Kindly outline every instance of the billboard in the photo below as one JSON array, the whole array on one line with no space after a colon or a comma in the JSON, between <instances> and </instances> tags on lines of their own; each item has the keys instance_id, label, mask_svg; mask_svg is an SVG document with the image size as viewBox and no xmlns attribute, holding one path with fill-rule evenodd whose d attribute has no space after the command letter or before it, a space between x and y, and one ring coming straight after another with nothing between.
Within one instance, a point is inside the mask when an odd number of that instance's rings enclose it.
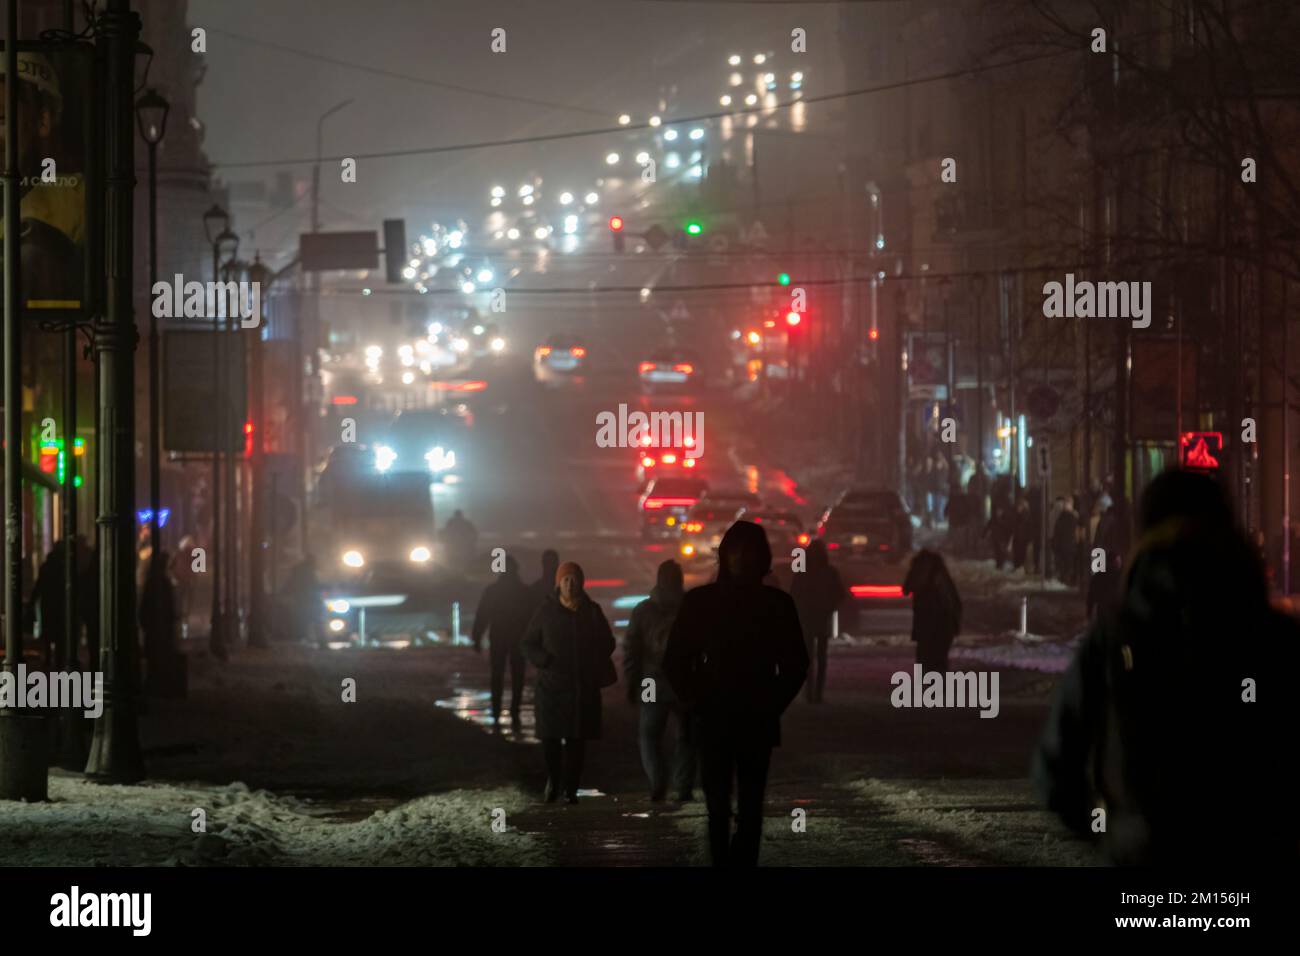
<instances>
[{"instance_id":1,"label":"billboard","mask_svg":"<svg viewBox=\"0 0 1300 956\"><path fill-rule=\"evenodd\" d=\"M31 318L63 318L84 316L94 307L90 257L91 199L94 170L92 166L92 50L88 45L76 43L20 43L17 58L19 112L17 121L20 185L21 296L24 314ZM4 60L0 54L0 98L7 82ZM0 243L4 238L3 222L0 218ZM5 136L0 128L0 151Z\"/></svg>"},{"instance_id":2,"label":"billboard","mask_svg":"<svg viewBox=\"0 0 1300 956\"><path fill-rule=\"evenodd\" d=\"M245 374L245 334L238 331L227 333L193 330L178 330L164 332L162 358L163 380L163 445L168 451L210 453L216 450L219 409L216 381L218 350L214 348L216 335L221 337L220 355L228 370L228 396L224 403L227 417L226 444L219 450L243 455L245 446L244 425L247 419L247 388Z\"/></svg>"}]
</instances>

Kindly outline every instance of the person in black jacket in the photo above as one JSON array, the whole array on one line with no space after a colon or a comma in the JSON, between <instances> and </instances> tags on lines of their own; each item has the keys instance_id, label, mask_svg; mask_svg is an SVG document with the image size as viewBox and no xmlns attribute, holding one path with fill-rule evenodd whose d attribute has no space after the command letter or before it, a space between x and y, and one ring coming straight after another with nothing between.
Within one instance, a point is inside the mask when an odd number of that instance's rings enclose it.
<instances>
[{"instance_id":1,"label":"person in black jacket","mask_svg":"<svg viewBox=\"0 0 1300 956\"><path fill-rule=\"evenodd\" d=\"M536 732L543 745L548 772L545 800L554 803L562 789L570 803L576 803L586 741L601 737L601 688L617 682L617 674L610 659L616 643L602 608L585 593L583 571L575 562L564 562L556 572L557 592L548 597L531 619L522 644L526 657L538 670L535 701Z\"/></svg>"},{"instance_id":2,"label":"person in black jacket","mask_svg":"<svg viewBox=\"0 0 1300 956\"><path fill-rule=\"evenodd\" d=\"M664 670L677 696L693 709L700 744L702 780L707 802L710 854L714 865L756 866L761 839L763 801L772 748L780 744L780 717L798 693L807 675L809 661L793 600L787 593L760 583L771 567L771 550L761 525L739 520L728 529L720 543L717 581L687 592L671 632L664 658ZM738 784L737 829L731 836L731 800L733 773Z\"/></svg>"},{"instance_id":3,"label":"person in black jacket","mask_svg":"<svg viewBox=\"0 0 1300 956\"><path fill-rule=\"evenodd\" d=\"M504 572L484 590L475 614L471 634L475 651L480 653L484 633L489 634L491 677L491 704L494 726L501 722L505 672L508 662L511 670L511 699L510 708L512 731L517 734L521 729L521 701L526 668L521 642L537 605L533 590L520 579L517 559L507 554Z\"/></svg>"},{"instance_id":4,"label":"person in black jacket","mask_svg":"<svg viewBox=\"0 0 1300 956\"><path fill-rule=\"evenodd\" d=\"M923 672L946 672L948 653L961 625L962 605L959 594L939 552L923 549L913 558L903 585L903 593L913 598L912 640L917 645L916 658Z\"/></svg>"},{"instance_id":5,"label":"person in black jacket","mask_svg":"<svg viewBox=\"0 0 1300 956\"><path fill-rule=\"evenodd\" d=\"M169 570L170 554L160 551L150 557L148 573L141 591L138 613L139 621L144 637L144 648L149 690L156 693L163 689L168 666L177 653L176 640L178 621L176 594Z\"/></svg>"},{"instance_id":6,"label":"person in black jacket","mask_svg":"<svg viewBox=\"0 0 1300 956\"><path fill-rule=\"evenodd\" d=\"M649 780L652 801L663 801L666 796L668 784L666 763L662 743L670 714L676 718L678 731L673 767L673 780L678 801L684 802L692 800L697 761L689 713L678 701L662 671L662 663L668 637L684 596L682 567L675 561L667 559L658 566L656 584L649 597L633 608L624 640L624 673L629 703L639 707L639 740L642 765Z\"/></svg>"},{"instance_id":7,"label":"person in black jacket","mask_svg":"<svg viewBox=\"0 0 1300 956\"><path fill-rule=\"evenodd\" d=\"M1175 470L1155 478L1143 497L1140 541L1121 582L1117 606L1101 611L1061 681L1035 759L1033 776L1046 805L1077 833L1098 842L1110 861L1117 864L1223 866L1300 861L1300 817L1295 812L1291 760L1300 725L1292 682L1300 664L1300 623L1272 609L1258 561L1234 522L1226 497L1212 478Z\"/></svg>"},{"instance_id":8,"label":"person in black jacket","mask_svg":"<svg viewBox=\"0 0 1300 956\"><path fill-rule=\"evenodd\" d=\"M530 585L534 595L536 606L539 607L545 602L546 598L554 594L556 586L556 574L560 564L558 553L552 549L545 549L541 556L542 573L540 578Z\"/></svg>"},{"instance_id":9,"label":"person in black jacket","mask_svg":"<svg viewBox=\"0 0 1300 956\"><path fill-rule=\"evenodd\" d=\"M815 539L809 545L806 553L807 565L805 571L793 573L790 593L796 606L801 627L810 659L815 661L814 677L805 683L806 699L811 703L821 703L824 695L829 643L833 631L834 614L843 602L847 594L839 574L830 563L829 553L823 540Z\"/></svg>"}]
</instances>

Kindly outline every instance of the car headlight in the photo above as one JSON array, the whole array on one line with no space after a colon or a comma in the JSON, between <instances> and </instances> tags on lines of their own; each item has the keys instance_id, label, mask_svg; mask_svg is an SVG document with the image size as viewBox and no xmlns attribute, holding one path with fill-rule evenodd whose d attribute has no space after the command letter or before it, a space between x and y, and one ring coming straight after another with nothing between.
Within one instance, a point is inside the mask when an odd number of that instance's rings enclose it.
<instances>
[{"instance_id":1,"label":"car headlight","mask_svg":"<svg viewBox=\"0 0 1300 956\"><path fill-rule=\"evenodd\" d=\"M360 568L364 566L365 562L363 555L358 551L354 549L345 552L342 556L342 563L348 567L353 568Z\"/></svg>"},{"instance_id":2,"label":"car headlight","mask_svg":"<svg viewBox=\"0 0 1300 956\"><path fill-rule=\"evenodd\" d=\"M468 350L469 344L467 339L458 337L452 340L451 345L452 350L456 352L464 352Z\"/></svg>"},{"instance_id":3,"label":"car headlight","mask_svg":"<svg viewBox=\"0 0 1300 956\"><path fill-rule=\"evenodd\" d=\"M398 456L395 450L389 446L381 444L376 446L375 453L375 467L380 472L385 472L389 470L396 461Z\"/></svg>"},{"instance_id":4,"label":"car headlight","mask_svg":"<svg viewBox=\"0 0 1300 956\"><path fill-rule=\"evenodd\" d=\"M335 599L327 602L327 607L332 613L339 614L347 614L351 607L349 602L343 599Z\"/></svg>"},{"instance_id":5,"label":"car headlight","mask_svg":"<svg viewBox=\"0 0 1300 956\"><path fill-rule=\"evenodd\" d=\"M489 346L492 352L502 352L504 349L506 344L504 339L500 337L495 337L490 341Z\"/></svg>"},{"instance_id":6,"label":"car headlight","mask_svg":"<svg viewBox=\"0 0 1300 956\"><path fill-rule=\"evenodd\" d=\"M424 563L429 561L431 557L431 552L429 548L424 546L417 546L411 550L408 557L410 561L417 563Z\"/></svg>"},{"instance_id":7,"label":"car headlight","mask_svg":"<svg viewBox=\"0 0 1300 956\"><path fill-rule=\"evenodd\" d=\"M444 471L455 467L456 461L455 453L440 446L436 446L425 455L425 459L431 472Z\"/></svg>"},{"instance_id":8,"label":"car headlight","mask_svg":"<svg viewBox=\"0 0 1300 956\"><path fill-rule=\"evenodd\" d=\"M329 621L329 626L330 630L336 633L342 632L346 626L346 622L342 619L336 618Z\"/></svg>"}]
</instances>

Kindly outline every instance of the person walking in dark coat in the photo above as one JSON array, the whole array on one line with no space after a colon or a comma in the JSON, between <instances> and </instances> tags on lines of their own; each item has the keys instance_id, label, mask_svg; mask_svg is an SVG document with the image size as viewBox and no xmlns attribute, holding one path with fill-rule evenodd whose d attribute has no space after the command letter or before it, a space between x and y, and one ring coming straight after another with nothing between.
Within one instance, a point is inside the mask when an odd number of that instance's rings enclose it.
<instances>
[{"instance_id":1,"label":"person walking in dark coat","mask_svg":"<svg viewBox=\"0 0 1300 956\"><path fill-rule=\"evenodd\" d=\"M1055 578L1071 586L1075 580L1074 576L1078 522L1078 517L1074 510L1072 498L1064 498L1061 503L1061 509L1055 520L1052 532L1052 548L1054 559Z\"/></svg>"},{"instance_id":2,"label":"person walking in dark coat","mask_svg":"<svg viewBox=\"0 0 1300 956\"><path fill-rule=\"evenodd\" d=\"M549 596L555 593L556 585L556 574L560 564L558 553L552 549L546 549L541 556L542 573L540 578L530 585L537 607L541 606Z\"/></svg>"},{"instance_id":3,"label":"person walking in dark coat","mask_svg":"<svg viewBox=\"0 0 1300 956\"><path fill-rule=\"evenodd\" d=\"M664 658L664 670L674 691L695 713L700 745L702 780L707 802L709 841L713 866L756 866L761 840L763 802L772 749L780 744L780 717L798 693L808 673L808 656L793 599L787 593L760 583L771 567L770 545L761 525L737 520L720 541L717 581L687 592L671 632ZM731 831L731 801L734 775L738 791L735 835Z\"/></svg>"},{"instance_id":4,"label":"person walking in dark coat","mask_svg":"<svg viewBox=\"0 0 1300 956\"><path fill-rule=\"evenodd\" d=\"M161 551L151 555L147 575L141 591L139 611L139 621L144 637L144 651L150 692L157 693L164 688L172 659L177 652L176 637L179 622L178 607L174 586L169 571L170 554Z\"/></svg>"},{"instance_id":5,"label":"person walking in dark coat","mask_svg":"<svg viewBox=\"0 0 1300 956\"><path fill-rule=\"evenodd\" d=\"M601 688L617 682L617 674L610 658L617 645L602 608L585 593L583 571L575 562L564 562L556 572L557 592L549 596L532 618L522 643L526 657L538 670L535 700L537 737L542 741L548 772L545 800L554 803L562 790L571 804L576 802L586 743L601 736Z\"/></svg>"},{"instance_id":6,"label":"person walking in dark coat","mask_svg":"<svg viewBox=\"0 0 1300 956\"><path fill-rule=\"evenodd\" d=\"M1025 496L1021 495L1017 499L1011 520L1012 534L1012 565L1014 569L1022 569L1029 572L1028 552L1031 544L1034 540L1034 523L1029 502Z\"/></svg>"},{"instance_id":7,"label":"person walking in dark coat","mask_svg":"<svg viewBox=\"0 0 1300 956\"><path fill-rule=\"evenodd\" d=\"M1212 478L1176 470L1156 477L1142 498L1140 543L1122 580L1118 604L1094 621L1060 683L1035 759L1033 776L1044 801L1075 833L1097 842L1112 863L1223 868L1275 863L1292 866L1300 861L1300 815L1295 814L1292 760L1300 719L1292 682L1300 663L1300 623L1272 608L1256 555L1236 526L1227 499Z\"/></svg>"},{"instance_id":8,"label":"person walking in dark coat","mask_svg":"<svg viewBox=\"0 0 1300 956\"><path fill-rule=\"evenodd\" d=\"M833 630L834 615L848 594L837 571L830 563L829 554L824 541L817 538L809 544L806 554L807 566L803 572L793 574L790 592L797 610L800 624L810 660L814 661L813 674L805 683L806 699L811 703L822 703L826 679L829 640Z\"/></svg>"},{"instance_id":9,"label":"person walking in dark coat","mask_svg":"<svg viewBox=\"0 0 1300 956\"><path fill-rule=\"evenodd\" d=\"M31 633L38 613L40 622L40 642L44 647L43 655L48 669L52 670L61 662L66 644L65 586L65 542L61 539L53 545L40 566L24 616L24 628Z\"/></svg>"},{"instance_id":10,"label":"person walking in dark coat","mask_svg":"<svg viewBox=\"0 0 1300 956\"><path fill-rule=\"evenodd\" d=\"M508 662L511 674L511 699L510 708L512 731L518 734L522 728L521 704L526 665L521 642L537 606L533 590L520 579L517 559L507 554L504 572L484 590L475 614L471 635L475 651L481 652L483 636L488 633L490 648L491 688L491 704L494 726L501 722L505 672Z\"/></svg>"},{"instance_id":11,"label":"person walking in dark coat","mask_svg":"<svg viewBox=\"0 0 1300 956\"><path fill-rule=\"evenodd\" d=\"M642 765L649 781L652 801L665 800L669 782L662 742L670 715L674 716L678 730L673 765L673 782L678 801L692 800L697 766L697 756L689 713L680 703L663 673L662 664L669 634L684 595L682 567L675 561L667 559L658 566L657 581L648 599L639 603L632 611L624 640L624 672L629 703L639 707L639 742Z\"/></svg>"},{"instance_id":12,"label":"person walking in dark coat","mask_svg":"<svg viewBox=\"0 0 1300 956\"><path fill-rule=\"evenodd\" d=\"M923 549L913 558L903 585L904 594L913 597L912 641L916 643L916 658L924 673L932 671L946 673L949 650L961 627L962 603L959 594L939 552Z\"/></svg>"},{"instance_id":13,"label":"person walking in dark coat","mask_svg":"<svg viewBox=\"0 0 1300 956\"><path fill-rule=\"evenodd\" d=\"M995 567L1000 570L1008 557L1008 552L1015 529L1015 513L1011 495L1010 480L1001 475L994 483L990 517L986 531L991 540Z\"/></svg>"}]
</instances>

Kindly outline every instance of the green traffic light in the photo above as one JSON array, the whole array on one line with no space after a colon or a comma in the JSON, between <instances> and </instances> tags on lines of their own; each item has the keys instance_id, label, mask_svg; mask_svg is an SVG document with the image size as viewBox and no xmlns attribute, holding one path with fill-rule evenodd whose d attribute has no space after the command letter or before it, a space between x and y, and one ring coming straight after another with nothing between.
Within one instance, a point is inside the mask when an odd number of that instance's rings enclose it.
<instances>
[{"instance_id":1,"label":"green traffic light","mask_svg":"<svg viewBox=\"0 0 1300 956\"><path fill-rule=\"evenodd\" d=\"M698 221L692 220L687 223L686 228L686 232L690 235L700 235L704 231L702 224Z\"/></svg>"},{"instance_id":2,"label":"green traffic light","mask_svg":"<svg viewBox=\"0 0 1300 956\"><path fill-rule=\"evenodd\" d=\"M778 274L778 281L781 286L789 286L791 282L791 278L789 274L790 273L782 272Z\"/></svg>"}]
</instances>

